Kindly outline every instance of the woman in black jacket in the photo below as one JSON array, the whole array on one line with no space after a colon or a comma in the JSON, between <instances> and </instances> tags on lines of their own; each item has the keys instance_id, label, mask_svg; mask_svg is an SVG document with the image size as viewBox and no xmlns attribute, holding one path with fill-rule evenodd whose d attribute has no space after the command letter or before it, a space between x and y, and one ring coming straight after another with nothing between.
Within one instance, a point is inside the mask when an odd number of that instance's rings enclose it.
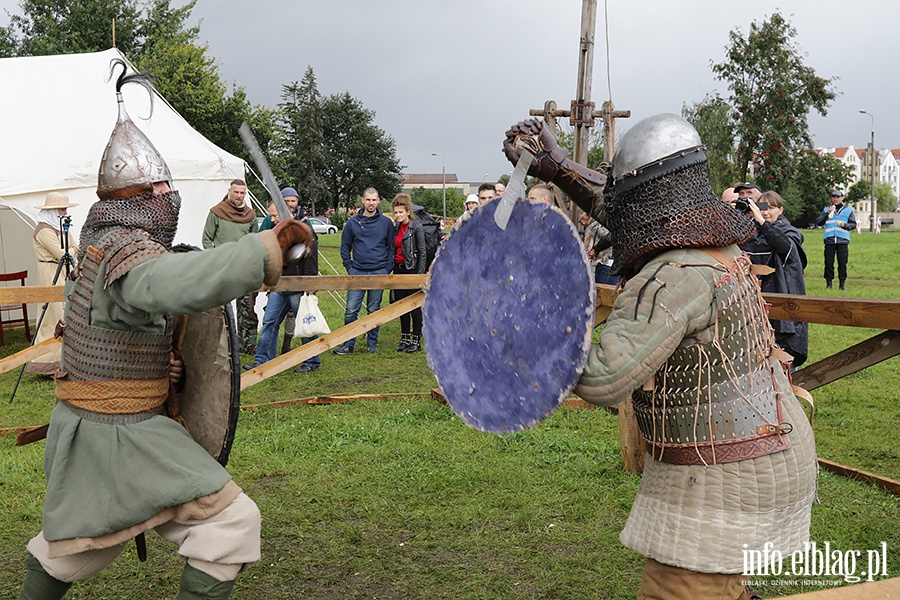
<instances>
[{"instance_id":1,"label":"woman in black jacket","mask_svg":"<svg viewBox=\"0 0 900 600\"><path fill-rule=\"evenodd\" d=\"M748 254L753 263L772 267L775 271L760 278L762 292L805 295L804 269L807 264L807 258L802 245L804 235L783 216L784 200L777 192L768 191L761 195L757 203L749 203L750 215L757 221L757 229L749 240L739 246ZM774 330L777 344L794 357L793 367L797 368L806 361L808 354L808 325L804 322L770 320Z\"/></svg>"},{"instance_id":2,"label":"woman in black jacket","mask_svg":"<svg viewBox=\"0 0 900 600\"><path fill-rule=\"evenodd\" d=\"M411 197L406 194L397 194L392 202L394 221L394 274L424 274L426 270L426 246L424 230L413 215ZM401 328L401 341L396 351L411 353L418 352L421 348L422 316L421 307L400 316ZM395 301L407 297L417 290L395 290L393 296Z\"/></svg>"}]
</instances>

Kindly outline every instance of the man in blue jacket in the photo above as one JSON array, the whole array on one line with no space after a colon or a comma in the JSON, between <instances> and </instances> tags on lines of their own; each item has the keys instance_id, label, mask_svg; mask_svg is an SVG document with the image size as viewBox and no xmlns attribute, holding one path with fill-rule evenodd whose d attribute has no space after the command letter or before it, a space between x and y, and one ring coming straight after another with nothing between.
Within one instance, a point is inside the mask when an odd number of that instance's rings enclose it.
<instances>
[{"instance_id":1,"label":"man in blue jacket","mask_svg":"<svg viewBox=\"0 0 900 600\"><path fill-rule=\"evenodd\" d=\"M824 225L824 277L826 281L826 288L831 289L834 276L834 259L837 255L839 284L840 290L845 290L845 284L847 276L847 265L849 252L850 234L857 226L856 218L851 208L843 204L844 193L836 188L831 195L832 205L825 208L815 221L818 226Z\"/></svg>"},{"instance_id":2,"label":"man in blue jacket","mask_svg":"<svg viewBox=\"0 0 900 600\"><path fill-rule=\"evenodd\" d=\"M349 275L381 275L390 273L393 263L393 221L381 213L378 207L381 201L379 193L375 188L369 187L363 192L362 207L357 214L348 219L343 228L340 251L343 264ZM380 308L383 290L348 290L344 324L346 325L357 320L364 296L368 293L366 304L367 313L371 314ZM367 347L369 353L377 353L378 327L367 332ZM356 339L354 337L332 351L336 354L341 355L353 353Z\"/></svg>"}]
</instances>

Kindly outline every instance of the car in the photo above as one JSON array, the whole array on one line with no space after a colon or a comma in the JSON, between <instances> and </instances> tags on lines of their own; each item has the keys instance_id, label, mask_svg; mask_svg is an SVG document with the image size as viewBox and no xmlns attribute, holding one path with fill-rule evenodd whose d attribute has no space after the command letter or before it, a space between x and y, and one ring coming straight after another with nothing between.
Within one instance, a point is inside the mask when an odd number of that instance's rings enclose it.
<instances>
[{"instance_id":1,"label":"car","mask_svg":"<svg viewBox=\"0 0 900 600\"><path fill-rule=\"evenodd\" d=\"M316 234L333 234L337 233L338 229L335 225L333 225L327 217L310 217L306 220Z\"/></svg>"}]
</instances>

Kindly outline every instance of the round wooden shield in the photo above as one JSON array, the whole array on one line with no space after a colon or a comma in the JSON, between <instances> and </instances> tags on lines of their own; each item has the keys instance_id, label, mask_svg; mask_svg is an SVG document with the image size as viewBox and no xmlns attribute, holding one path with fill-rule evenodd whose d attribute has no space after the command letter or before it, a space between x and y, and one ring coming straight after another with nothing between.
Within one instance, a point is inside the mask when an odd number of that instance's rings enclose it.
<instances>
[{"instance_id":1,"label":"round wooden shield","mask_svg":"<svg viewBox=\"0 0 900 600\"><path fill-rule=\"evenodd\" d=\"M588 258L574 225L560 210L546 203L516 202L505 232L493 221L498 200L481 207L445 240L430 271L423 309L427 359L451 407L467 424L482 431L499 433L520 430L537 423L562 404L582 373L592 339L595 292Z\"/></svg>"},{"instance_id":2,"label":"round wooden shield","mask_svg":"<svg viewBox=\"0 0 900 600\"><path fill-rule=\"evenodd\" d=\"M186 327L182 347L185 374L183 391L179 395L179 408L191 437L222 465L226 464L234 439L240 407L240 358L234 313L230 304L206 310L198 314L176 316L175 340L181 338L179 323Z\"/></svg>"}]
</instances>

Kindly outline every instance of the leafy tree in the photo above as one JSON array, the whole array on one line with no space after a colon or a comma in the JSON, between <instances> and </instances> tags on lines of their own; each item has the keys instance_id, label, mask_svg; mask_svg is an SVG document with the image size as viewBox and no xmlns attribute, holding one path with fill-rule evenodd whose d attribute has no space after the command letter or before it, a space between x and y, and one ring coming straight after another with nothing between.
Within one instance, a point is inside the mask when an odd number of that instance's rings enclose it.
<instances>
[{"instance_id":1,"label":"leafy tree","mask_svg":"<svg viewBox=\"0 0 900 600\"><path fill-rule=\"evenodd\" d=\"M348 207L356 206L364 190L368 187L376 187L383 198L389 198L401 190L400 175L402 168L396 156L396 142L373 122L374 112L366 108L355 98L346 92L327 97L322 104L322 119L325 144L325 166L322 175L334 209L342 205Z\"/></svg>"},{"instance_id":2,"label":"leafy tree","mask_svg":"<svg viewBox=\"0 0 900 600\"><path fill-rule=\"evenodd\" d=\"M682 107L682 115L697 130L706 149L709 176L710 182L717 196L740 178L735 168L735 148L729 122L732 112L731 106L717 94L706 96L703 100L690 106L686 104Z\"/></svg>"},{"instance_id":3,"label":"leafy tree","mask_svg":"<svg viewBox=\"0 0 900 600\"><path fill-rule=\"evenodd\" d=\"M314 215L317 205L321 208L325 207L328 197L325 183L321 175L325 166L325 143L322 118L322 100L317 87L315 75L312 67L308 67L301 82L283 86L282 102L279 106L280 110L278 122L279 141L285 165L285 181L293 181L304 202L310 201Z\"/></svg>"},{"instance_id":4,"label":"leafy tree","mask_svg":"<svg viewBox=\"0 0 900 600\"><path fill-rule=\"evenodd\" d=\"M785 196L785 215L792 221L799 220L803 217L813 218L821 212L822 208L828 204L831 191L836 188L843 188L850 180L852 168L830 154L819 155L812 149L801 154L796 164L794 175L788 188L793 188L796 192L799 202L787 202L789 197Z\"/></svg>"},{"instance_id":5,"label":"leafy tree","mask_svg":"<svg viewBox=\"0 0 900 600\"><path fill-rule=\"evenodd\" d=\"M430 214L436 218L443 216L443 190L439 189L427 189L423 187L412 189L410 195L413 203L423 206ZM452 188L448 187L446 190L446 208L448 217L456 217L463 213L463 206L464 196L458 188Z\"/></svg>"},{"instance_id":6,"label":"leafy tree","mask_svg":"<svg viewBox=\"0 0 900 600\"><path fill-rule=\"evenodd\" d=\"M890 184L882 182L875 185L875 194L878 212L893 212L897 205L897 199L894 195L892 190ZM871 181L861 179L852 185L847 192L845 202L849 204L856 204L861 201L865 201L870 198L871 186Z\"/></svg>"},{"instance_id":7,"label":"leafy tree","mask_svg":"<svg viewBox=\"0 0 900 600\"><path fill-rule=\"evenodd\" d=\"M0 36L0 51L9 52L4 56L33 56L101 51L113 46L113 22L115 19L115 45L127 55L134 55L141 43L139 32L141 26L140 11L136 0L84 0L78 3L67 0L22 0L19 5L22 14L15 14L11 16L9 25Z\"/></svg>"},{"instance_id":8,"label":"leafy tree","mask_svg":"<svg viewBox=\"0 0 900 600\"><path fill-rule=\"evenodd\" d=\"M741 180L746 179L749 164L753 164L760 187L781 190L794 173L797 159L804 150L813 147L806 120L811 109L824 116L828 105L837 96L830 86L834 80L818 77L813 69L803 64L801 51L794 42L797 30L777 11L767 21L751 23L749 35L742 34L740 30L730 31L725 62L711 65L718 79L726 81L731 92L728 104L733 107L731 133L736 143L737 169Z\"/></svg>"}]
</instances>

